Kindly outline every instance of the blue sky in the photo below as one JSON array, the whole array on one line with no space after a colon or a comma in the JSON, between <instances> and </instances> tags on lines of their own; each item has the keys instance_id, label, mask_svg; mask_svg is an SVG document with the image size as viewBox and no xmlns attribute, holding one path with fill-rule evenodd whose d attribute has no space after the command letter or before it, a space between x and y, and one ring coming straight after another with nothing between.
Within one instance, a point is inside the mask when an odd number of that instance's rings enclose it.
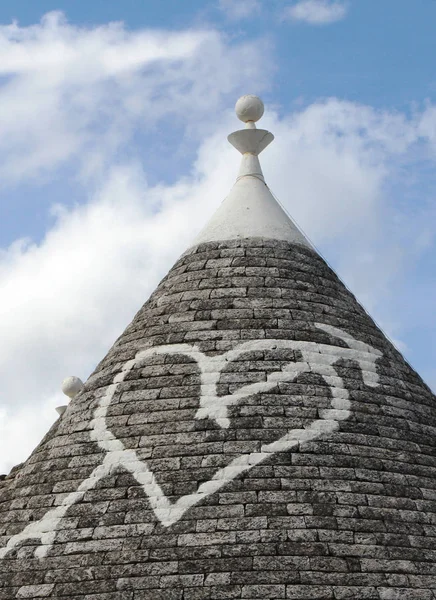
<instances>
[{"instance_id":1,"label":"blue sky","mask_svg":"<svg viewBox=\"0 0 436 600\"><path fill-rule=\"evenodd\" d=\"M0 7L0 21L5 24L17 20L23 27L38 22L42 15L51 11L62 10L70 22L86 26L92 26L113 21L123 21L129 29L156 28L175 30L192 27L213 26L233 38L269 36L276 49L277 67L280 72L270 93L275 98L278 93L287 101L301 96L309 101L320 96L339 95L343 98L380 106L396 106L403 109L420 98L436 94L432 56L435 50L434 27L436 20L436 0L382 0L349 0L346 18L327 27L312 27L283 18L283 11L293 3L285 0L268 0L262 2L263 12L252 11L253 17L241 20L229 18L220 8L219 1L165 0L94 0L90 3L79 0L61 1L3 0Z\"/></svg>"},{"instance_id":2,"label":"blue sky","mask_svg":"<svg viewBox=\"0 0 436 600\"><path fill-rule=\"evenodd\" d=\"M86 378L158 282L226 194L236 174L238 158L226 142L226 134L239 126L232 111L235 100L244 93L259 93L268 107L262 125L274 132L277 141L261 156L269 185L333 267L426 381L436 389L435 299L436 293L436 74L434 69L436 0L231 0L195 1L178 0L4 1L0 4L0 286L0 374L5 384L0 400L0 471L25 458L55 417L54 407L64 402L59 390L61 379L71 374Z\"/></svg>"}]
</instances>

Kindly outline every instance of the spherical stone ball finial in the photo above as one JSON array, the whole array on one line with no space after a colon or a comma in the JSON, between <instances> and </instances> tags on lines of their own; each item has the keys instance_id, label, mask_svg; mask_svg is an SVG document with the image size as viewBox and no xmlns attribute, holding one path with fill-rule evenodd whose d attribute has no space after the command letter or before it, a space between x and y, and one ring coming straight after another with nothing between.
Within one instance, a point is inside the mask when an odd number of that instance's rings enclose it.
<instances>
[{"instance_id":1,"label":"spherical stone ball finial","mask_svg":"<svg viewBox=\"0 0 436 600\"><path fill-rule=\"evenodd\" d=\"M80 392L84 385L80 378L74 376L70 376L63 380L62 385L62 389L63 393L71 399L73 398Z\"/></svg>"},{"instance_id":2,"label":"spherical stone ball finial","mask_svg":"<svg viewBox=\"0 0 436 600\"><path fill-rule=\"evenodd\" d=\"M250 122L257 122L262 116L264 112L264 105L261 99L254 95L244 95L237 100L235 107L235 111L238 118L245 123Z\"/></svg>"}]
</instances>

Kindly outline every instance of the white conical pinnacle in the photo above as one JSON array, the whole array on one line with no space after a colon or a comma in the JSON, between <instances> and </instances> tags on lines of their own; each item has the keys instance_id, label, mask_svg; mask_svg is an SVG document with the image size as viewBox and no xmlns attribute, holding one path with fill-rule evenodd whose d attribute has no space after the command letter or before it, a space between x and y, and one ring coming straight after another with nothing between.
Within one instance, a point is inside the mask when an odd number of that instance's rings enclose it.
<instances>
[{"instance_id":1,"label":"white conical pinnacle","mask_svg":"<svg viewBox=\"0 0 436 600\"><path fill-rule=\"evenodd\" d=\"M194 245L207 242L250 238L254 237L286 241L311 247L308 241L277 202L265 183L258 156L274 139L273 134L266 130L256 128L255 123L263 116L264 108L262 100L255 95L245 95L238 99L235 106L236 116L247 125L244 129L236 131L228 135L228 140L242 155L241 165L235 185L216 212L194 241Z\"/></svg>"}]
</instances>

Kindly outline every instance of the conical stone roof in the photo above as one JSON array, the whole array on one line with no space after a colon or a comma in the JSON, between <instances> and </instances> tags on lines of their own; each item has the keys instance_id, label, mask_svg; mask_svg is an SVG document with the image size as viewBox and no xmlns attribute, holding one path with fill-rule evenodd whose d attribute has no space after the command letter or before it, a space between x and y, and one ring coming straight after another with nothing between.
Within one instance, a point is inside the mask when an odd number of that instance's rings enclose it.
<instances>
[{"instance_id":1,"label":"conical stone roof","mask_svg":"<svg viewBox=\"0 0 436 600\"><path fill-rule=\"evenodd\" d=\"M259 170L256 145L245 150L240 178L226 203L188 251L182 255L25 464L0 483L0 598L65 598L77 600L151 600L249 599L338 600L434 600L436 596L436 397L400 355L333 272L271 198ZM260 111L258 101L248 98L241 105L249 110L249 133ZM259 219L263 209L264 235Z\"/></svg>"}]
</instances>

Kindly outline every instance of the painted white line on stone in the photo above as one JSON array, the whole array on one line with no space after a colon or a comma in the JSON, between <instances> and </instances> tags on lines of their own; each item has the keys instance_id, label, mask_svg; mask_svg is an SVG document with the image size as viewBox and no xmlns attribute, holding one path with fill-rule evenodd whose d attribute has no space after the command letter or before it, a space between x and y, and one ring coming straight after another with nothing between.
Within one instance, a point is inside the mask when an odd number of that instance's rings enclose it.
<instances>
[{"instance_id":1,"label":"painted white line on stone","mask_svg":"<svg viewBox=\"0 0 436 600\"><path fill-rule=\"evenodd\" d=\"M221 355L208 357L195 346L184 344L165 345L139 351L135 358L126 362L100 400L91 423L91 437L106 454L103 460L80 485L76 491L67 495L60 506L50 510L39 520L28 525L22 532L11 537L6 546L0 550L0 559L25 540L35 539L41 541L35 551L35 556L41 558L46 555L65 519L65 515L70 506L83 499L84 494L95 487L100 480L122 469L130 472L143 489L156 516L163 525L169 526L177 522L187 510L237 477L274 454L295 448L301 444L333 432L339 428L339 421L346 419L350 416L349 392L333 366L338 359L352 359L359 363L365 384L374 387L379 380L375 361L383 354L369 345L355 339L348 333L329 325L315 324L321 329L346 343L349 348L290 340L258 340L246 342ZM208 418L215 420L220 427L229 428L228 408L243 398L271 390L279 383L292 382L299 374L311 372L320 375L331 389L332 395L331 409L319 409L317 418L306 428L292 430L274 442L262 445L260 452L245 453L232 460L228 465L217 470L211 480L201 483L196 492L180 497L174 504L168 500L145 461L139 459L135 451L128 448L108 430L106 422L107 411L119 385L137 363L157 354L182 354L194 360L199 367L201 384L199 406L195 418L199 419ZM249 352L287 348L301 351L303 361L286 363L282 370L268 374L266 381L249 384L240 388L233 394L218 396L216 387L223 369L232 361Z\"/></svg>"}]
</instances>

